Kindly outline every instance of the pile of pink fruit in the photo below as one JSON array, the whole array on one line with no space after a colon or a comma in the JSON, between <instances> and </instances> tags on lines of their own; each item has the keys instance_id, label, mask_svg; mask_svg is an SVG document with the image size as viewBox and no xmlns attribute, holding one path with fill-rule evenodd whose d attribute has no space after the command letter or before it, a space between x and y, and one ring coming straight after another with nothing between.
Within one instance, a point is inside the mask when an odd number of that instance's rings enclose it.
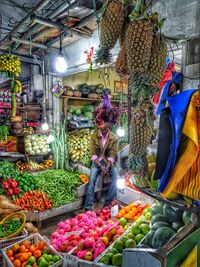
<instances>
[{"instance_id":1,"label":"pile of pink fruit","mask_svg":"<svg viewBox=\"0 0 200 267\"><path fill-rule=\"evenodd\" d=\"M88 211L83 214L79 214L74 218L64 221L60 222L56 231L51 234L51 244L56 250L60 252L65 253L71 252L80 259L91 261L95 260L102 252L124 233L128 226L126 223L126 219L123 218L120 222L113 221L110 217L111 206L103 209L97 212L92 211ZM70 233L76 231L78 233Z\"/></svg>"}]
</instances>

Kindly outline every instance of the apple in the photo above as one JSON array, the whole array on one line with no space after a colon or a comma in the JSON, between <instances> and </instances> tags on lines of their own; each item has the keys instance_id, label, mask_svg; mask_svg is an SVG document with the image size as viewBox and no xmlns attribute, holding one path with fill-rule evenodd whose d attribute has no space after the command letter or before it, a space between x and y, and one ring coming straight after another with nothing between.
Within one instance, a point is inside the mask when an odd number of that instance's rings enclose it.
<instances>
[{"instance_id":1,"label":"apple","mask_svg":"<svg viewBox=\"0 0 200 267\"><path fill-rule=\"evenodd\" d=\"M85 253L85 258L84 256L85 260L90 261L94 260L93 259L93 253L90 251L89 251Z\"/></svg>"},{"instance_id":2,"label":"apple","mask_svg":"<svg viewBox=\"0 0 200 267\"><path fill-rule=\"evenodd\" d=\"M105 236L104 236L100 238L103 243L107 246L109 245L109 241L107 237Z\"/></svg>"}]
</instances>

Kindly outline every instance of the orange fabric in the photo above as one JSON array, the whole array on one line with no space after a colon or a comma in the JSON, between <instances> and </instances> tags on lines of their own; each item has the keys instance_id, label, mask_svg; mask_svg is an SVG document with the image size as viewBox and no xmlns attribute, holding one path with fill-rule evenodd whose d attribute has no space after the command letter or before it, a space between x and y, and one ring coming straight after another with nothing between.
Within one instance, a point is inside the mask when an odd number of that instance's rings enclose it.
<instances>
[{"instance_id":1,"label":"orange fabric","mask_svg":"<svg viewBox=\"0 0 200 267\"><path fill-rule=\"evenodd\" d=\"M181 154L177 162L173 172L169 183L165 190L162 194L162 196L167 198L172 191L177 192L185 196L187 196L200 201L200 104L199 91L193 94L190 102L182 131L182 132L187 138L186 142L182 145L181 150Z\"/></svg>"}]
</instances>

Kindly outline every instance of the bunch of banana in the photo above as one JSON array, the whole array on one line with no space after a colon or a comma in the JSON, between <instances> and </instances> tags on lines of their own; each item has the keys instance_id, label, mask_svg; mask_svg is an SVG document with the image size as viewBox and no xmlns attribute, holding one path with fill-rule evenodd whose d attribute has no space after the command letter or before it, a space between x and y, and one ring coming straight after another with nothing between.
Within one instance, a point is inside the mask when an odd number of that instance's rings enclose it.
<instances>
[{"instance_id":1,"label":"bunch of banana","mask_svg":"<svg viewBox=\"0 0 200 267\"><path fill-rule=\"evenodd\" d=\"M39 165L37 162L31 161L29 163L29 169L32 171L37 171L41 169L40 163Z\"/></svg>"},{"instance_id":2,"label":"bunch of banana","mask_svg":"<svg viewBox=\"0 0 200 267\"><path fill-rule=\"evenodd\" d=\"M22 91L22 85L20 81L19 80L15 80L11 82L11 91L14 93L21 93Z\"/></svg>"},{"instance_id":3,"label":"bunch of banana","mask_svg":"<svg viewBox=\"0 0 200 267\"><path fill-rule=\"evenodd\" d=\"M14 75L12 76L18 77L20 72L21 72L21 64L19 58L19 57L12 55L7 54L3 54L1 55L0 56L0 72L6 73L9 76Z\"/></svg>"}]
</instances>

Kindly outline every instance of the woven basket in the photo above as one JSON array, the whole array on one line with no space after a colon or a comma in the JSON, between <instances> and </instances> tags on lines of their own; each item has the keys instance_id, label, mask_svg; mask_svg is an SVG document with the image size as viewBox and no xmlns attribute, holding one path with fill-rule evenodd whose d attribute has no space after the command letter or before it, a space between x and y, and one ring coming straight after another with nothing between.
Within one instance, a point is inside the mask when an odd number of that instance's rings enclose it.
<instances>
[{"instance_id":1,"label":"woven basket","mask_svg":"<svg viewBox=\"0 0 200 267\"><path fill-rule=\"evenodd\" d=\"M11 238L19 236L23 230L26 222L26 215L24 213L20 212L18 212L10 214L1 221L0 224L3 224L9 221L9 220L16 219L22 220L22 224L20 228L14 233L9 236L2 238L0 238L0 240L10 239Z\"/></svg>"}]
</instances>

